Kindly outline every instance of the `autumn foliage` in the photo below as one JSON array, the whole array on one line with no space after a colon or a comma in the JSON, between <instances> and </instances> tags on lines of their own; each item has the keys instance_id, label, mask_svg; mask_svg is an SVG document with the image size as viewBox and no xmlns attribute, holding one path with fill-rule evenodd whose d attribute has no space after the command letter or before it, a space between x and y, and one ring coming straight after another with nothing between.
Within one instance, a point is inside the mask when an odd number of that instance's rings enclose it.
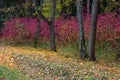
<instances>
[{"instance_id":1,"label":"autumn foliage","mask_svg":"<svg viewBox=\"0 0 120 80\"><path fill-rule=\"evenodd\" d=\"M21 42L24 40L33 41L35 36L36 27L37 23L37 19L33 18L28 18L22 17L24 18L12 18L8 21L4 22L4 27L2 31L2 38L7 39L5 40L10 40L14 41ZM97 40L100 41L109 41L120 37L120 33L119 35L120 29L120 22L119 24L120 19L120 15L116 15L116 13L110 13L108 14L100 14L98 18L97 27ZM65 20L61 18L57 18L54 23L55 27L56 42L64 44L69 43L73 43L77 41L78 41L78 25L77 18L75 17L70 18L72 19L67 19ZM39 41L43 41L42 42L50 40L49 39L49 26L43 21L41 21L40 34ZM83 25L84 23L85 35L85 36L88 41L89 33L89 29L90 19L88 18L84 15L83 18L84 18Z\"/></svg>"}]
</instances>

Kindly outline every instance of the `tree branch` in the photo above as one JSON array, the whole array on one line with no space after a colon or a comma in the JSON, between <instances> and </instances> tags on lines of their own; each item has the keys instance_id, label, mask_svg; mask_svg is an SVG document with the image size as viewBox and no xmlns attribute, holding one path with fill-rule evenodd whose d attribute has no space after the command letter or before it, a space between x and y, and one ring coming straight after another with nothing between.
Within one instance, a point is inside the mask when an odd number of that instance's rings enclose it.
<instances>
[{"instance_id":1,"label":"tree branch","mask_svg":"<svg viewBox=\"0 0 120 80\"><path fill-rule=\"evenodd\" d=\"M49 25L51 24L51 20L50 22L41 12L39 13L41 18Z\"/></svg>"},{"instance_id":2,"label":"tree branch","mask_svg":"<svg viewBox=\"0 0 120 80\"><path fill-rule=\"evenodd\" d=\"M55 18L55 12L56 4L56 0L52 0L51 12L50 21L53 22Z\"/></svg>"}]
</instances>

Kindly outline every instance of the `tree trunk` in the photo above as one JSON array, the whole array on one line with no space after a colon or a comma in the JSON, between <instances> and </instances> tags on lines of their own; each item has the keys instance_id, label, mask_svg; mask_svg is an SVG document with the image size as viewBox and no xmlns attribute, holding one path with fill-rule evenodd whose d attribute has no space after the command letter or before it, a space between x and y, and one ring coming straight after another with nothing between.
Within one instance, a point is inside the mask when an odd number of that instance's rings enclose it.
<instances>
[{"instance_id":1,"label":"tree trunk","mask_svg":"<svg viewBox=\"0 0 120 80\"><path fill-rule=\"evenodd\" d=\"M36 30L34 43L34 47L37 48L37 45L39 37L40 29L40 25L41 19L40 14L42 10L42 4L43 4L42 0L40 0L40 10L37 10L37 9L36 5L37 7L36 2L37 1L33 0L35 10L38 14L37 19L38 23L37 24Z\"/></svg>"},{"instance_id":2,"label":"tree trunk","mask_svg":"<svg viewBox=\"0 0 120 80\"><path fill-rule=\"evenodd\" d=\"M38 16L37 21L38 21L36 30L34 43L34 47L37 48L38 39L39 39L40 27L40 21L41 23L40 19L41 19L39 15Z\"/></svg>"},{"instance_id":3,"label":"tree trunk","mask_svg":"<svg viewBox=\"0 0 120 80\"><path fill-rule=\"evenodd\" d=\"M97 23L97 16L98 8L98 4L99 0L93 0L92 5L92 12L90 26L90 32L89 45L89 60L91 61L95 61L96 60L95 53L95 47L96 35L96 31L97 25L96 27Z\"/></svg>"},{"instance_id":4,"label":"tree trunk","mask_svg":"<svg viewBox=\"0 0 120 80\"><path fill-rule=\"evenodd\" d=\"M119 62L120 60L120 38L118 38L117 40L116 38L117 46L117 51L116 58ZM120 33L118 33L119 34L120 36Z\"/></svg>"},{"instance_id":5,"label":"tree trunk","mask_svg":"<svg viewBox=\"0 0 120 80\"><path fill-rule=\"evenodd\" d=\"M3 8L3 0L0 0L0 8Z\"/></svg>"},{"instance_id":6,"label":"tree trunk","mask_svg":"<svg viewBox=\"0 0 120 80\"><path fill-rule=\"evenodd\" d=\"M80 54L81 58L86 58L87 56L87 50L85 45L85 41L84 30L82 16L82 1L76 0L77 12L78 21L79 35L79 42L80 50Z\"/></svg>"},{"instance_id":7,"label":"tree trunk","mask_svg":"<svg viewBox=\"0 0 120 80\"><path fill-rule=\"evenodd\" d=\"M50 20L45 17L42 13L42 11L40 11L40 16L50 27L50 44L51 50L56 52L56 48L55 39L54 26L55 12L56 4L56 0L52 0L51 13Z\"/></svg>"},{"instance_id":8,"label":"tree trunk","mask_svg":"<svg viewBox=\"0 0 120 80\"><path fill-rule=\"evenodd\" d=\"M50 44L51 50L56 52L56 48L55 39L54 27L54 23L51 23L50 26Z\"/></svg>"},{"instance_id":9,"label":"tree trunk","mask_svg":"<svg viewBox=\"0 0 120 80\"><path fill-rule=\"evenodd\" d=\"M49 26L50 26L50 42L51 50L56 52L56 46L55 39L54 26L55 13L56 4L56 0L52 0L51 13L50 22L51 22Z\"/></svg>"},{"instance_id":10,"label":"tree trunk","mask_svg":"<svg viewBox=\"0 0 120 80\"><path fill-rule=\"evenodd\" d=\"M0 29L2 27L3 15L2 8L3 10L3 0L0 0L0 11L1 9L0 14Z\"/></svg>"},{"instance_id":11,"label":"tree trunk","mask_svg":"<svg viewBox=\"0 0 120 80\"><path fill-rule=\"evenodd\" d=\"M87 0L87 18L90 14L90 0Z\"/></svg>"}]
</instances>

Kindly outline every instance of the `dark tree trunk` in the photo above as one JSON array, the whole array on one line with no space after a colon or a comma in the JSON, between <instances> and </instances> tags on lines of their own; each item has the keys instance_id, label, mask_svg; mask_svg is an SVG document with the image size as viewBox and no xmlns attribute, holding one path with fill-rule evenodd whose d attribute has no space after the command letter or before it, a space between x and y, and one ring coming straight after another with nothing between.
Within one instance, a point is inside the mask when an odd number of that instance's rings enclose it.
<instances>
[{"instance_id":1,"label":"dark tree trunk","mask_svg":"<svg viewBox=\"0 0 120 80\"><path fill-rule=\"evenodd\" d=\"M52 0L51 12L50 23L51 21L50 28L50 42L51 50L56 52L56 48L55 39L54 26L55 13L56 4L56 0Z\"/></svg>"},{"instance_id":2,"label":"dark tree trunk","mask_svg":"<svg viewBox=\"0 0 120 80\"><path fill-rule=\"evenodd\" d=\"M38 21L36 30L34 43L34 47L37 48L38 39L39 39L40 27L40 21L41 23L40 19L41 19L39 15L38 14L37 21Z\"/></svg>"},{"instance_id":3,"label":"dark tree trunk","mask_svg":"<svg viewBox=\"0 0 120 80\"><path fill-rule=\"evenodd\" d=\"M117 51L116 58L119 62L120 60L120 38L118 38L117 40L116 38L117 46ZM119 34L120 36L120 33L118 33Z\"/></svg>"},{"instance_id":4,"label":"dark tree trunk","mask_svg":"<svg viewBox=\"0 0 120 80\"><path fill-rule=\"evenodd\" d=\"M52 22L50 25L50 42L51 50L56 52L56 48L55 39L54 27L54 23Z\"/></svg>"},{"instance_id":5,"label":"dark tree trunk","mask_svg":"<svg viewBox=\"0 0 120 80\"><path fill-rule=\"evenodd\" d=\"M90 12L90 0L87 0L87 18L89 16Z\"/></svg>"},{"instance_id":6,"label":"dark tree trunk","mask_svg":"<svg viewBox=\"0 0 120 80\"><path fill-rule=\"evenodd\" d=\"M0 0L0 29L2 26L2 22L3 20L2 21L3 17L3 11L2 13L3 5L3 0Z\"/></svg>"},{"instance_id":7,"label":"dark tree trunk","mask_svg":"<svg viewBox=\"0 0 120 80\"><path fill-rule=\"evenodd\" d=\"M67 17L67 9L66 11L67 7L64 5L64 1L62 0L60 0L61 7L62 7L60 12L60 16L64 18L65 20Z\"/></svg>"},{"instance_id":8,"label":"dark tree trunk","mask_svg":"<svg viewBox=\"0 0 120 80\"><path fill-rule=\"evenodd\" d=\"M45 17L42 13L42 11L40 11L40 16L50 27L50 44L51 50L56 52L56 48L55 39L54 26L55 12L56 4L56 0L52 0L51 13L50 20Z\"/></svg>"},{"instance_id":9,"label":"dark tree trunk","mask_svg":"<svg viewBox=\"0 0 120 80\"><path fill-rule=\"evenodd\" d=\"M77 12L78 21L79 35L79 41L80 39L79 43L80 49L80 54L81 58L86 58L87 56L87 50L85 45L85 41L84 30L82 16L82 8L83 4L82 6L82 1L76 0Z\"/></svg>"},{"instance_id":10,"label":"dark tree trunk","mask_svg":"<svg viewBox=\"0 0 120 80\"><path fill-rule=\"evenodd\" d=\"M3 8L3 0L0 0L0 9Z\"/></svg>"},{"instance_id":11,"label":"dark tree trunk","mask_svg":"<svg viewBox=\"0 0 120 80\"><path fill-rule=\"evenodd\" d=\"M39 39L40 28L40 24L41 20L40 13L42 9L42 0L40 0L40 10L37 9L36 1L34 0L33 1L35 10L38 14L37 19L38 23L37 24L35 36L34 43L34 47L37 48L38 39Z\"/></svg>"},{"instance_id":12,"label":"dark tree trunk","mask_svg":"<svg viewBox=\"0 0 120 80\"><path fill-rule=\"evenodd\" d=\"M92 5L92 12L90 26L90 32L89 45L89 60L91 61L95 61L96 60L95 53L95 47L96 35L96 31L97 25L96 27L97 23L97 18L98 6L99 0L93 0Z\"/></svg>"},{"instance_id":13,"label":"dark tree trunk","mask_svg":"<svg viewBox=\"0 0 120 80\"><path fill-rule=\"evenodd\" d=\"M109 0L106 0L107 6L108 8L109 4Z\"/></svg>"}]
</instances>

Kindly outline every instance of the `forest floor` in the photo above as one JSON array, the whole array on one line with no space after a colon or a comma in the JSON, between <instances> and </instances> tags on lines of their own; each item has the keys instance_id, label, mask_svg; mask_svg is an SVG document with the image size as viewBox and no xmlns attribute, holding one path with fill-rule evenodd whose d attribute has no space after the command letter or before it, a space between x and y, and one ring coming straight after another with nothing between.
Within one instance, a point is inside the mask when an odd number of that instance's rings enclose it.
<instances>
[{"instance_id":1,"label":"forest floor","mask_svg":"<svg viewBox=\"0 0 120 80\"><path fill-rule=\"evenodd\" d=\"M116 64L119 66L114 65L113 66L109 66L102 64L101 64L97 62L90 62L86 60L75 59L71 58L65 58L65 57L58 54L54 52L48 51L50 50L46 50L24 47L19 47L3 45L0 45L0 65L5 66L6 66L11 69L15 69L19 71L21 74L25 75L28 79L25 80L120 80L120 69L119 67L120 64ZM7 77L3 76L4 80L9 80ZM13 80L18 80L16 79L10 79ZM0 75L1 77L1 72ZM4 73L3 71L2 73Z\"/></svg>"}]
</instances>

